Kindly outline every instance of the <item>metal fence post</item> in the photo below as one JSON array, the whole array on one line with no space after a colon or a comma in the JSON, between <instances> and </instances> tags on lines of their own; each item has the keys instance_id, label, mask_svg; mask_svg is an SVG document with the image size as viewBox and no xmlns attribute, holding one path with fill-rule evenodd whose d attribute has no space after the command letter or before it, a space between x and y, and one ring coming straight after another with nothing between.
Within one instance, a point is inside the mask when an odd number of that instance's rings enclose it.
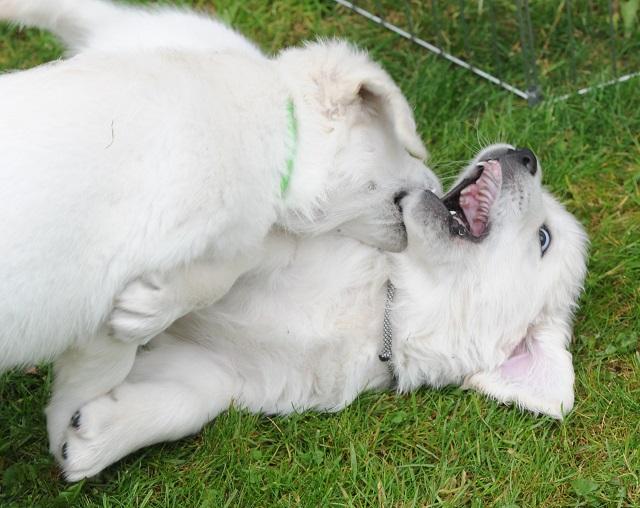
<instances>
[{"instance_id":1,"label":"metal fence post","mask_svg":"<svg viewBox=\"0 0 640 508\"><path fill-rule=\"evenodd\" d=\"M543 96L538 79L538 75L537 64L535 54L533 34L528 0L516 0L516 5L518 13L518 18L524 68L525 78L527 86L527 98L529 105L535 105L542 101Z\"/></svg>"}]
</instances>

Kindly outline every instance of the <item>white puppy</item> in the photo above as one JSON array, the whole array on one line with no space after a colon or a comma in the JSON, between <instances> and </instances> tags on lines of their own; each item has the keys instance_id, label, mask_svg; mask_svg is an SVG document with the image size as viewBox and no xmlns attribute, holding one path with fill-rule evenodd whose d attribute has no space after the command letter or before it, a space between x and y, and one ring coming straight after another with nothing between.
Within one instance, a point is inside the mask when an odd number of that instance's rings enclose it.
<instances>
[{"instance_id":1,"label":"white puppy","mask_svg":"<svg viewBox=\"0 0 640 508\"><path fill-rule=\"evenodd\" d=\"M219 303L183 318L139 353L129 378L111 392L86 404L72 418L65 437L63 467L69 481L92 475L139 447L192 434L232 404L257 412L282 414L309 409L336 412L365 390L395 387L402 393L426 385L436 387L452 384L476 389L506 403L561 419L573 406L573 369L569 350L573 313L585 274L586 235L578 222L541 185L541 169L532 152L497 144L483 151L462 174L458 184L441 200L432 192L415 191L402 200L410 245L405 252L391 255L333 234L304 240L284 233L271 234L268 255L260 266L244 275ZM395 296L388 291L387 280L395 285Z\"/></svg>"},{"instance_id":2,"label":"white puppy","mask_svg":"<svg viewBox=\"0 0 640 508\"><path fill-rule=\"evenodd\" d=\"M64 404L55 397L47 415L52 449L57 453L69 417L83 402L114 387L128 374L136 348L181 314L219 298L259 257L264 237L274 224L294 234L317 234L333 230L376 247L399 252L406 244L406 233L395 199L410 188L437 188L437 180L421 161L426 155L407 102L389 76L364 54L343 42L316 43L283 52L273 60L265 57L249 42L217 21L178 11L142 11L93 0L0 0L0 18L51 28L79 54L68 60L0 77L0 251L3 260L0 270L0 369L62 356L56 366L56 392L65 392ZM172 301L171 310L140 326L139 305L156 286L174 280L189 287L185 301ZM128 283L112 321L117 336L109 338L105 324L115 299Z\"/></svg>"}]
</instances>

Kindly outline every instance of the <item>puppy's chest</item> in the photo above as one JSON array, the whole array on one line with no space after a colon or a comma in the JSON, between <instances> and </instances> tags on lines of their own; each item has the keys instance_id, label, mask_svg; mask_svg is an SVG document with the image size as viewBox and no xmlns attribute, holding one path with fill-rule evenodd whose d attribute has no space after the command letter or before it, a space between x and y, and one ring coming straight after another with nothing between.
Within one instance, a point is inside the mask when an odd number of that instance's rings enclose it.
<instances>
[{"instance_id":1,"label":"puppy's chest","mask_svg":"<svg viewBox=\"0 0 640 508\"><path fill-rule=\"evenodd\" d=\"M288 408L292 407L325 410L337 409L349 404L362 390L379 388L385 382L386 367L376 358L382 345L382 306L378 314L376 302L355 301L352 297L350 305L333 306L329 301L321 313L310 313L308 323L299 322L300 328L287 336L291 339L280 345L279 350L270 352L280 359L283 374L286 378L285 388L274 401L274 408ZM320 314L324 315L319 321Z\"/></svg>"},{"instance_id":2,"label":"puppy's chest","mask_svg":"<svg viewBox=\"0 0 640 508\"><path fill-rule=\"evenodd\" d=\"M384 307L384 300L383 295L373 292L368 285L346 285L342 288L336 287L329 291L318 293L315 298L302 288L296 293L292 295L291 302L297 310L297 318L295 322L296 329L292 331L296 342L302 337L307 337L308 341L320 344L332 343L355 342L364 343L372 340L379 335L381 338ZM322 284L318 281L316 286L321 288Z\"/></svg>"},{"instance_id":3,"label":"puppy's chest","mask_svg":"<svg viewBox=\"0 0 640 508\"><path fill-rule=\"evenodd\" d=\"M363 359L377 355L377 351L382 347L384 302L381 296L374 297L346 291L338 298L327 299L322 307L318 306L307 308L307 322L300 322L295 334L289 336L293 339L288 345L294 347L302 357L308 356L311 361L305 365L311 365L318 380L318 372L333 372L337 378L348 377L353 370L354 364L361 363Z\"/></svg>"},{"instance_id":4,"label":"puppy's chest","mask_svg":"<svg viewBox=\"0 0 640 508\"><path fill-rule=\"evenodd\" d=\"M340 308L333 308L329 310L329 315L333 317L331 320L332 333L344 337L348 341L350 337L359 336L361 341L375 341L378 336L382 341L382 326L384 310L384 302L378 298L367 301L359 301L351 295L347 295L345 299L348 303Z\"/></svg>"}]
</instances>

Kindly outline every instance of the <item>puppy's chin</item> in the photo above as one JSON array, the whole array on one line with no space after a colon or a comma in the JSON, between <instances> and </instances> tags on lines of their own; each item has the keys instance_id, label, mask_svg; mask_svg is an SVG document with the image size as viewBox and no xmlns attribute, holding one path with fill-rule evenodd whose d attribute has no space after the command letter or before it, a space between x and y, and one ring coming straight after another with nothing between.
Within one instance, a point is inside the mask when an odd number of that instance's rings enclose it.
<instances>
[{"instance_id":1,"label":"puppy's chin","mask_svg":"<svg viewBox=\"0 0 640 508\"><path fill-rule=\"evenodd\" d=\"M401 252L407 248L407 232L403 221L399 220L395 222L384 226L371 224L353 223L346 224L338 229L338 233L343 236L349 237L359 241L364 244L385 251L395 253Z\"/></svg>"},{"instance_id":2,"label":"puppy's chin","mask_svg":"<svg viewBox=\"0 0 640 508\"><path fill-rule=\"evenodd\" d=\"M385 236L377 240L377 245L372 242L376 239L364 240L360 240L365 243L376 247L384 251L395 253L403 252L407 248L408 242L407 234L405 226L403 222L399 222L388 227Z\"/></svg>"}]
</instances>

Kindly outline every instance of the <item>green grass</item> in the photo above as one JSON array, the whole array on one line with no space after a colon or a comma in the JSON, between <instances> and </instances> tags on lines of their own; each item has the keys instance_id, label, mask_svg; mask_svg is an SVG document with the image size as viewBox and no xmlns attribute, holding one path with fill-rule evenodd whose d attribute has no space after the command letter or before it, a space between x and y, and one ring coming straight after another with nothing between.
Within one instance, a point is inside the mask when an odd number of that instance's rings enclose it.
<instances>
[{"instance_id":1,"label":"green grass","mask_svg":"<svg viewBox=\"0 0 640 508\"><path fill-rule=\"evenodd\" d=\"M520 35L517 3L512 0L469 0L459 1L423 0L356 0L357 5L377 14L381 13L384 19L449 52L483 69L524 90L527 86L523 69L524 64ZM611 30L608 3L589 0L539 0L529 2L531 25L537 59L537 72L544 94L557 96L587 86L613 78ZM620 74L636 71L640 68L640 30L637 25L637 14L624 6L638 0L612 2L615 40L616 72Z\"/></svg>"},{"instance_id":2,"label":"green grass","mask_svg":"<svg viewBox=\"0 0 640 508\"><path fill-rule=\"evenodd\" d=\"M365 47L387 67L415 106L419 127L432 154L432 165L447 179L481 144L501 139L537 150L545 169L545 182L585 224L592 240L589 275L576 322L573 348L576 377L576 408L564 422L536 418L459 389L423 390L410 395L366 394L339 415L309 414L271 418L234 411L224 414L195 437L146 449L109 468L98 478L72 485L62 482L47 449L43 414L52 375L46 367L33 374L14 372L0 378L0 507L105 506L207 507L332 506L630 506L640 506L640 355L637 350L640 333L640 81L630 82L583 97L533 108L460 70L453 68L327 1L217 1L218 12L271 52L315 34L345 36ZM46 34L0 27L0 68L29 67L57 56L60 48ZM210 8L210 2L194 1L201 8Z\"/></svg>"}]
</instances>

